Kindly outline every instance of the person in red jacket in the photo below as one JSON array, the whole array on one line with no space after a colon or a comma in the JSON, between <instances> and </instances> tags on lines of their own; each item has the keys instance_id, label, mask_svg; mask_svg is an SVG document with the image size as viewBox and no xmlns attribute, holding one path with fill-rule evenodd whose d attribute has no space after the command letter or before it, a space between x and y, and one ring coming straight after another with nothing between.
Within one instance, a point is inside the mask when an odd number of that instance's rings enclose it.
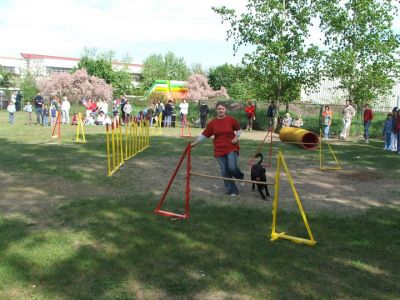
<instances>
[{"instance_id":1,"label":"person in red jacket","mask_svg":"<svg viewBox=\"0 0 400 300\"><path fill-rule=\"evenodd\" d=\"M369 143L369 128L371 124L371 122L373 118L373 112L371 108L370 108L368 104L367 103L364 107L364 133L365 143Z\"/></svg>"},{"instance_id":2,"label":"person in red jacket","mask_svg":"<svg viewBox=\"0 0 400 300\"><path fill-rule=\"evenodd\" d=\"M208 123L206 128L191 145L193 147L207 138L214 136L213 145L214 143L214 156L219 164L222 177L229 178L243 179L244 175L238 167L239 145L238 140L241 132L239 122L234 118L226 114L227 110L226 104L220 102L216 104L217 117L212 120ZM239 192L234 182L229 180L224 180L225 189L227 194L235 197ZM240 183L243 187L243 182Z\"/></svg>"},{"instance_id":3,"label":"person in red jacket","mask_svg":"<svg viewBox=\"0 0 400 300\"><path fill-rule=\"evenodd\" d=\"M253 123L255 119L256 113L256 109L255 105L254 105L249 101L245 107L244 110L246 114L248 121L246 128L246 130L252 131L253 125Z\"/></svg>"}]
</instances>

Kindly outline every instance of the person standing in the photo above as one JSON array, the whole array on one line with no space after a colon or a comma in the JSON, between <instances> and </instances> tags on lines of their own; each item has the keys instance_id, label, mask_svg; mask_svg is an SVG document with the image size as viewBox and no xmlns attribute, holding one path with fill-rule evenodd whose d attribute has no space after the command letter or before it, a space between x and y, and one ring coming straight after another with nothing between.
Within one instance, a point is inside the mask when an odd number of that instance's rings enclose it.
<instances>
[{"instance_id":1,"label":"person standing","mask_svg":"<svg viewBox=\"0 0 400 300\"><path fill-rule=\"evenodd\" d=\"M348 138L350 134L350 131L352 119L355 115L355 110L353 106L352 107L352 103L350 100L346 100L346 105L343 110L343 128L340 134L340 139L344 139L344 140Z\"/></svg>"},{"instance_id":2,"label":"person standing","mask_svg":"<svg viewBox=\"0 0 400 300\"><path fill-rule=\"evenodd\" d=\"M44 102L43 98L39 92L34 98L34 102L36 114L37 124L40 125L42 124L43 118L43 108Z\"/></svg>"},{"instance_id":3,"label":"person standing","mask_svg":"<svg viewBox=\"0 0 400 300\"><path fill-rule=\"evenodd\" d=\"M396 152L397 150L397 144L398 138L397 140L397 135L394 129L395 127L395 122L397 114L398 108L396 107L395 106L392 110L392 116L393 114L392 121L392 126L391 143L391 151Z\"/></svg>"},{"instance_id":4,"label":"person standing","mask_svg":"<svg viewBox=\"0 0 400 300\"><path fill-rule=\"evenodd\" d=\"M16 109L15 102L11 101L9 101L7 108L7 110L9 114L9 122L10 124L14 124L15 122L15 115Z\"/></svg>"},{"instance_id":5,"label":"person standing","mask_svg":"<svg viewBox=\"0 0 400 300\"><path fill-rule=\"evenodd\" d=\"M323 128L324 140L328 140L329 138L330 127L332 123L332 119L333 115L332 111L330 111L330 107L327 105L326 105L322 114L322 120Z\"/></svg>"},{"instance_id":6,"label":"person standing","mask_svg":"<svg viewBox=\"0 0 400 300\"><path fill-rule=\"evenodd\" d=\"M199 110L200 116L200 122L201 128L205 128L207 120L207 118L209 113L209 109L208 105L204 102L202 102L202 103Z\"/></svg>"},{"instance_id":7,"label":"person standing","mask_svg":"<svg viewBox=\"0 0 400 300\"><path fill-rule=\"evenodd\" d=\"M227 114L227 105L219 101L216 106L217 113L217 117L210 121L205 129L191 145L193 147L207 138L214 136L213 144L214 146L214 155L220 167L222 177L229 178L243 179L244 175L238 167L239 145L238 139L239 139L241 132L239 122L234 118L228 115ZM234 181L224 180L225 190L228 195L235 196L239 194L239 192Z\"/></svg>"},{"instance_id":8,"label":"person standing","mask_svg":"<svg viewBox=\"0 0 400 300\"><path fill-rule=\"evenodd\" d=\"M180 105L179 104L181 120L182 127L186 125L188 125L183 123L186 122L187 124L187 117L188 113L189 105L185 99L184 99Z\"/></svg>"},{"instance_id":9,"label":"person standing","mask_svg":"<svg viewBox=\"0 0 400 300\"><path fill-rule=\"evenodd\" d=\"M121 110L122 122L125 122L126 114L125 110L124 109L127 102L128 101L125 96L122 96L121 101L121 107L120 105Z\"/></svg>"},{"instance_id":10,"label":"person standing","mask_svg":"<svg viewBox=\"0 0 400 300\"><path fill-rule=\"evenodd\" d=\"M276 113L277 111L276 106L274 102L271 102L271 103L268 108L267 111L266 115L267 119L268 129L275 128L275 119Z\"/></svg>"},{"instance_id":11,"label":"person standing","mask_svg":"<svg viewBox=\"0 0 400 300\"><path fill-rule=\"evenodd\" d=\"M384 150L392 151L391 150L391 136L393 128L393 126L392 113L388 113L387 117L385 121L384 126L382 133L383 137L384 137L385 143Z\"/></svg>"},{"instance_id":12,"label":"person standing","mask_svg":"<svg viewBox=\"0 0 400 300\"><path fill-rule=\"evenodd\" d=\"M246 114L247 119L247 123L246 130L251 131L252 131L253 127L253 123L255 120L256 113L256 109L255 104L254 106L250 100L245 107L244 110Z\"/></svg>"},{"instance_id":13,"label":"person standing","mask_svg":"<svg viewBox=\"0 0 400 300\"><path fill-rule=\"evenodd\" d=\"M364 123L364 133L365 143L369 143L369 128L371 124L371 122L373 118L373 112L371 108L370 108L368 104L367 103L364 107L364 117L363 115Z\"/></svg>"},{"instance_id":14,"label":"person standing","mask_svg":"<svg viewBox=\"0 0 400 300\"><path fill-rule=\"evenodd\" d=\"M171 127L172 115L173 113L172 100L169 100L165 106L164 113L165 116L164 121L164 128L166 128Z\"/></svg>"},{"instance_id":15,"label":"person standing","mask_svg":"<svg viewBox=\"0 0 400 300\"><path fill-rule=\"evenodd\" d=\"M23 110L27 113L27 125L32 125L32 104L31 106L30 102L26 102L28 103L24 106Z\"/></svg>"},{"instance_id":16,"label":"person standing","mask_svg":"<svg viewBox=\"0 0 400 300\"><path fill-rule=\"evenodd\" d=\"M129 119L132 113L133 109L132 105L130 104L129 100L126 100L123 111L124 111L125 119L124 118L124 123L129 123L130 120Z\"/></svg>"},{"instance_id":17,"label":"person standing","mask_svg":"<svg viewBox=\"0 0 400 300\"><path fill-rule=\"evenodd\" d=\"M397 138L397 153L400 154L400 110L397 110L396 114L396 118L394 120L394 125L393 130Z\"/></svg>"},{"instance_id":18,"label":"person standing","mask_svg":"<svg viewBox=\"0 0 400 300\"><path fill-rule=\"evenodd\" d=\"M66 96L65 95L62 99L61 107L62 119L62 124L69 124L70 122L69 112L70 110L70 103Z\"/></svg>"}]
</instances>

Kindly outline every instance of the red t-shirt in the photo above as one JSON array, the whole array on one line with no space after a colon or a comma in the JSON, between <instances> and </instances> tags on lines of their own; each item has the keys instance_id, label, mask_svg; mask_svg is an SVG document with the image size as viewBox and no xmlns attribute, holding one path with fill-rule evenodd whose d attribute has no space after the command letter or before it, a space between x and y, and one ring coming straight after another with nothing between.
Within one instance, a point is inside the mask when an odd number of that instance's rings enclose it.
<instances>
[{"instance_id":1,"label":"red t-shirt","mask_svg":"<svg viewBox=\"0 0 400 300\"><path fill-rule=\"evenodd\" d=\"M223 119L216 118L209 122L206 128L202 134L208 138L214 135L214 142L213 140L214 148L214 157L221 157L229 153L234 151L239 153L239 144L233 144L232 141L235 137L235 131L240 130L240 126L237 120L227 114Z\"/></svg>"}]
</instances>

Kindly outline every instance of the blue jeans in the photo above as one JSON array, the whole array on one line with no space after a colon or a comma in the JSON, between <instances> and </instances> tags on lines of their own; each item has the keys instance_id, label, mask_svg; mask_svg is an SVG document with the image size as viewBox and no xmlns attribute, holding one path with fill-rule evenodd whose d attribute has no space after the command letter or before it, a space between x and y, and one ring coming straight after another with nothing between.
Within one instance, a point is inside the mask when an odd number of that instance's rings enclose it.
<instances>
[{"instance_id":1,"label":"blue jeans","mask_svg":"<svg viewBox=\"0 0 400 300\"><path fill-rule=\"evenodd\" d=\"M231 178L233 177L237 179L243 179L244 175L239 168L237 164L238 160L238 154L235 152L230 152L224 156L216 158L219 164L221 172L221 175L226 178ZM239 192L236 186L234 181L232 181L224 180L225 189L227 194L239 194Z\"/></svg>"},{"instance_id":2,"label":"blue jeans","mask_svg":"<svg viewBox=\"0 0 400 300\"><path fill-rule=\"evenodd\" d=\"M14 124L15 120L15 116L14 113L9 112L9 123Z\"/></svg>"},{"instance_id":3,"label":"blue jeans","mask_svg":"<svg viewBox=\"0 0 400 300\"><path fill-rule=\"evenodd\" d=\"M329 138L330 125L324 125L324 129L323 131L324 135L324 139L326 140L330 139Z\"/></svg>"},{"instance_id":4,"label":"blue jeans","mask_svg":"<svg viewBox=\"0 0 400 300\"><path fill-rule=\"evenodd\" d=\"M368 121L364 122L364 138L368 140L369 138L369 128L371 124L371 121Z\"/></svg>"},{"instance_id":5,"label":"blue jeans","mask_svg":"<svg viewBox=\"0 0 400 300\"><path fill-rule=\"evenodd\" d=\"M164 123L164 127L168 127L166 126L170 127L171 126L171 122L172 116L165 116Z\"/></svg>"},{"instance_id":6,"label":"blue jeans","mask_svg":"<svg viewBox=\"0 0 400 300\"><path fill-rule=\"evenodd\" d=\"M391 132L389 132L385 134L385 149L387 150L391 150Z\"/></svg>"},{"instance_id":7,"label":"blue jeans","mask_svg":"<svg viewBox=\"0 0 400 300\"><path fill-rule=\"evenodd\" d=\"M42 124L43 115L42 111L42 107L36 107L36 112L37 124Z\"/></svg>"},{"instance_id":8,"label":"blue jeans","mask_svg":"<svg viewBox=\"0 0 400 300\"><path fill-rule=\"evenodd\" d=\"M43 116L43 118L42 122L43 126L48 126L48 117L47 116Z\"/></svg>"}]
</instances>

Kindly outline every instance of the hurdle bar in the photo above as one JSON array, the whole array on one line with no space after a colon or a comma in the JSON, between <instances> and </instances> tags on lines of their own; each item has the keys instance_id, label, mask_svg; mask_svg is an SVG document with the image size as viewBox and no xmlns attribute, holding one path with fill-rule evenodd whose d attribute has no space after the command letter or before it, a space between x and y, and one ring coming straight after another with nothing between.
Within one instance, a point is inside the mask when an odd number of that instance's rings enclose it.
<instances>
[{"instance_id":1,"label":"hurdle bar","mask_svg":"<svg viewBox=\"0 0 400 300\"><path fill-rule=\"evenodd\" d=\"M271 185L275 185L275 183L270 183L258 181L246 180L244 179L228 178L220 176L216 176L204 174L199 173L190 171L190 175L196 176L213 179L218 179L231 181L249 183Z\"/></svg>"}]
</instances>

